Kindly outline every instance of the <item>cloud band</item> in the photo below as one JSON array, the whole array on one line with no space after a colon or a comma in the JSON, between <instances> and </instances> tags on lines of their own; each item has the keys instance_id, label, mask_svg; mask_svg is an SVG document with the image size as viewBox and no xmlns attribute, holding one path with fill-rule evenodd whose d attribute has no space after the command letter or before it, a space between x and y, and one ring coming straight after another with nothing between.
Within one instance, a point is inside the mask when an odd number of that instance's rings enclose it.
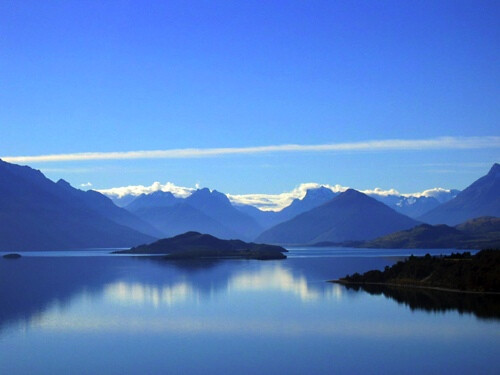
<instances>
[{"instance_id":1,"label":"cloud band","mask_svg":"<svg viewBox=\"0 0 500 375\"><path fill-rule=\"evenodd\" d=\"M0 158L8 162L19 163L54 162L101 160L146 159L178 159L215 157L228 155L272 153L309 152L325 152L388 151L456 149L467 149L500 148L500 137L494 136L486 136L484 137L444 137L414 140L391 139L387 140L374 140L361 142L308 145L291 144L247 147L207 148L191 148L143 151L113 152L94 152L27 156L5 156Z\"/></svg>"}]
</instances>

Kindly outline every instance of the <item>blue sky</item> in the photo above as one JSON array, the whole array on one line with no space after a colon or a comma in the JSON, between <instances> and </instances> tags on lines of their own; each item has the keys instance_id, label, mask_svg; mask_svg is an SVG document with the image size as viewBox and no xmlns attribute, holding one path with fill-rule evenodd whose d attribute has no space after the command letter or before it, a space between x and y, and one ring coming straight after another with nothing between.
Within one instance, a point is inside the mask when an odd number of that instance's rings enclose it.
<instances>
[{"instance_id":1,"label":"blue sky","mask_svg":"<svg viewBox=\"0 0 500 375\"><path fill-rule=\"evenodd\" d=\"M500 4L496 1L389 1L373 2L339 1L246 1L149 1L52 1L0 2L0 156L25 156L183 149L239 148L289 144L316 145L399 139L406 140L433 139L444 137L480 137L475 147L466 149L441 147L426 149L304 151L232 154L207 157L26 162L54 179L64 178L76 186L90 181L97 188L171 181L184 186L202 185L235 194L257 192L276 193L290 189L303 182L338 184L363 189L378 187L410 192L437 186L462 188L486 172L493 162L500 160L500 143L498 138L484 142L483 137L499 137L500 101Z\"/></svg>"}]
</instances>

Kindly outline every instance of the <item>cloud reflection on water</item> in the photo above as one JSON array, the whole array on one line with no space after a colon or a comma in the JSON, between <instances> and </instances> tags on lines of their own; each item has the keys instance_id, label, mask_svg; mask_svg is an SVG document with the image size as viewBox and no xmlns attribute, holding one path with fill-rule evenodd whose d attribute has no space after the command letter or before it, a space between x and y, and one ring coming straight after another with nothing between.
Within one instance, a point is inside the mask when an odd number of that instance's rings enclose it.
<instances>
[{"instance_id":1,"label":"cloud reflection on water","mask_svg":"<svg viewBox=\"0 0 500 375\"><path fill-rule=\"evenodd\" d=\"M279 291L293 294L299 296L302 301L308 301L320 298L320 291L311 288L308 284L307 279L303 276L294 277L293 273L281 267L277 266L272 268L265 268L261 269L256 272L243 272L236 275L228 281L228 291Z\"/></svg>"},{"instance_id":2,"label":"cloud reflection on water","mask_svg":"<svg viewBox=\"0 0 500 375\"><path fill-rule=\"evenodd\" d=\"M184 301L188 298L198 294L191 285L185 282L177 283L171 286L157 286L138 283L139 282L130 283L123 281L119 281L115 283L106 285L103 292L105 298L109 301L117 302L125 304L150 305L157 307L164 305L170 306L176 303Z\"/></svg>"},{"instance_id":3,"label":"cloud reflection on water","mask_svg":"<svg viewBox=\"0 0 500 375\"><path fill-rule=\"evenodd\" d=\"M227 277L225 283L221 283L216 293L226 292L231 293L260 292L281 292L298 296L304 302L317 300L322 297L326 298L341 299L343 290L337 285L324 285L312 287L304 276L295 276L291 271L279 266L267 267L251 271L241 271ZM204 286L191 280L161 285L148 284L135 281L131 282L121 280L105 285L103 291L104 298L109 301L123 304L146 305L156 307L173 305L187 300L198 299L206 290Z\"/></svg>"}]
</instances>

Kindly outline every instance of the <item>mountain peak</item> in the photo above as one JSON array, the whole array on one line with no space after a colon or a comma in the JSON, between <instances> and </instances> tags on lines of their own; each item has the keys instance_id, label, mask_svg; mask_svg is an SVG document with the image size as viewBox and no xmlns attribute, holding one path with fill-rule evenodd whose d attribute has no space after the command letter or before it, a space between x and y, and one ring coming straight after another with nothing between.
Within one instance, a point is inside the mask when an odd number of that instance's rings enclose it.
<instances>
[{"instance_id":1,"label":"mountain peak","mask_svg":"<svg viewBox=\"0 0 500 375\"><path fill-rule=\"evenodd\" d=\"M353 194L357 193L359 194L363 194L358 191L354 189L350 188L349 188L343 193Z\"/></svg>"},{"instance_id":2,"label":"mountain peak","mask_svg":"<svg viewBox=\"0 0 500 375\"><path fill-rule=\"evenodd\" d=\"M342 204L347 206L354 205L359 206L357 205L362 205L366 204L371 206L376 205L380 205L388 207L383 203L357 190L353 189L349 189L334 198L334 201L342 202Z\"/></svg>"},{"instance_id":3,"label":"mountain peak","mask_svg":"<svg viewBox=\"0 0 500 375\"><path fill-rule=\"evenodd\" d=\"M127 210L134 212L147 208L156 207L170 207L181 201L181 199L174 196L171 192L158 190L153 192L149 194L144 194L144 193L140 195L130 203L126 206Z\"/></svg>"},{"instance_id":4,"label":"mountain peak","mask_svg":"<svg viewBox=\"0 0 500 375\"><path fill-rule=\"evenodd\" d=\"M55 183L59 186L66 188L70 188L72 187L70 183L63 179L60 179Z\"/></svg>"},{"instance_id":5,"label":"mountain peak","mask_svg":"<svg viewBox=\"0 0 500 375\"><path fill-rule=\"evenodd\" d=\"M308 199L315 199L325 197L333 197L335 194L332 190L326 187L322 186L320 186L320 187L307 190L303 200Z\"/></svg>"},{"instance_id":6,"label":"mountain peak","mask_svg":"<svg viewBox=\"0 0 500 375\"><path fill-rule=\"evenodd\" d=\"M195 238L203 235L202 234L202 233L195 231L189 231L184 233L171 237L176 239L189 238Z\"/></svg>"},{"instance_id":7,"label":"mountain peak","mask_svg":"<svg viewBox=\"0 0 500 375\"><path fill-rule=\"evenodd\" d=\"M188 197L188 201L192 201L200 199L216 199L223 202L231 204L230 203L230 202L226 195L215 190L210 191L210 189L206 188L200 188L202 189L198 189L192 193L192 195Z\"/></svg>"},{"instance_id":8,"label":"mountain peak","mask_svg":"<svg viewBox=\"0 0 500 375\"><path fill-rule=\"evenodd\" d=\"M211 194L211 192L209 188L205 187L204 188L198 189L192 194L196 193L202 195L200 194L207 195Z\"/></svg>"},{"instance_id":9,"label":"mountain peak","mask_svg":"<svg viewBox=\"0 0 500 375\"><path fill-rule=\"evenodd\" d=\"M354 189L350 188L346 190L346 191L339 195L339 197L345 197L343 198L352 197L367 197L365 194L358 191Z\"/></svg>"},{"instance_id":10,"label":"mountain peak","mask_svg":"<svg viewBox=\"0 0 500 375\"><path fill-rule=\"evenodd\" d=\"M500 175L500 164L498 163L494 163L489 172L488 171L488 175Z\"/></svg>"},{"instance_id":11,"label":"mountain peak","mask_svg":"<svg viewBox=\"0 0 500 375\"><path fill-rule=\"evenodd\" d=\"M380 202L354 189L349 189L326 203L294 217L271 228L264 232L258 237L257 241L268 243L277 243L298 244L313 243L325 241L339 242L346 241L355 241L371 239L400 230L408 229L418 224L418 222L397 212Z\"/></svg>"}]
</instances>

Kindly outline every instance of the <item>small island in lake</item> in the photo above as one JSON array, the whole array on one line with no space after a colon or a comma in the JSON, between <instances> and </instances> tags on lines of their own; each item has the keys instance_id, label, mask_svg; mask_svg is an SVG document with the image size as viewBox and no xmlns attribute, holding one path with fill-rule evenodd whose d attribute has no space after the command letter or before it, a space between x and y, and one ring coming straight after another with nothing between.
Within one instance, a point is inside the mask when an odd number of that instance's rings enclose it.
<instances>
[{"instance_id":1,"label":"small island in lake","mask_svg":"<svg viewBox=\"0 0 500 375\"><path fill-rule=\"evenodd\" d=\"M287 258L284 254L287 250L279 246L263 244L249 243L239 240L223 240L207 234L203 234L196 232L186 232L186 233L169 238L159 240L150 244L146 244L134 247L128 250L116 251L115 254L159 255L166 255L161 259L175 260L188 259L219 258L254 259L262 260L283 259Z\"/></svg>"},{"instance_id":2,"label":"small island in lake","mask_svg":"<svg viewBox=\"0 0 500 375\"><path fill-rule=\"evenodd\" d=\"M21 255L17 253L11 253L3 255L3 258L6 259L17 259L21 258Z\"/></svg>"},{"instance_id":3,"label":"small island in lake","mask_svg":"<svg viewBox=\"0 0 500 375\"><path fill-rule=\"evenodd\" d=\"M428 253L423 257L410 256L407 260L398 262L391 267L386 267L384 271L374 270L361 274L356 273L332 282L344 284L360 284L409 286L452 290L459 291L493 293L500 293L500 250L483 250L473 256L468 252L461 254L457 253L449 256L443 256L431 257Z\"/></svg>"}]
</instances>

